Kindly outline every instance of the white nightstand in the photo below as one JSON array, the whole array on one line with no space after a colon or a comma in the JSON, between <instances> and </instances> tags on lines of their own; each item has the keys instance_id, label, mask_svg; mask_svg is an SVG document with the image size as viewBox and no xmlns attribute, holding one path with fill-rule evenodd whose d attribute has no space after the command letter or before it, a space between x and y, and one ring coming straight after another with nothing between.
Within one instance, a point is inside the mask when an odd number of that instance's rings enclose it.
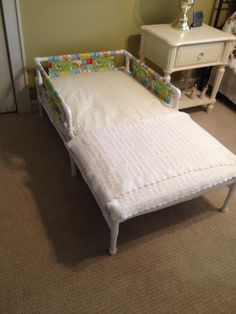
<instances>
[{"instance_id":1,"label":"white nightstand","mask_svg":"<svg viewBox=\"0 0 236 314\"><path fill-rule=\"evenodd\" d=\"M212 109L216 100L215 100L225 69L232 46L235 40L235 36L231 35L207 25L191 29L189 32L185 32L174 29L170 24L162 24L158 25L141 26L142 34L141 41L140 56L143 61L147 58L154 63L163 69L165 81L170 81L173 72L211 66L218 66L218 69L211 96L205 96L203 99L197 96L193 99L184 94L182 95L180 103L180 109L202 105L207 105L208 110Z\"/></svg>"}]
</instances>

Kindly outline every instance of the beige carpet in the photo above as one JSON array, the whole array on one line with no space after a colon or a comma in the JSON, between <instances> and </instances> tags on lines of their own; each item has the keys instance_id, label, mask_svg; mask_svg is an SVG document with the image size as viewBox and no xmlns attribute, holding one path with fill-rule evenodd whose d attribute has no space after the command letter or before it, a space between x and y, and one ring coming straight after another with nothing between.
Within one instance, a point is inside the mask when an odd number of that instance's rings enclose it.
<instances>
[{"instance_id":1,"label":"beige carpet","mask_svg":"<svg viewBox=\"0 0 236 314\"><path fill-rule=\"evenodd\" d=\"M109 230L95 201L81 177L73 178L70 175L69 163L66 151L57 134L47 118L40 119L37 114L18 115L14 114L0 115L0 310L0 314L23 313L56 313L187 313L236 313L236 195L231 203L231 210L227 215L216 210L222 205L227 189L215 191L205 196L159 212L134 219L121 225L119 241L119 254L115 257L109 257L107 253ZM236 154L236 112L234 106L225 106L218 103L214 111L210 115L199 109L189 110L193 118Z\"/></svg>"}]
</instances>

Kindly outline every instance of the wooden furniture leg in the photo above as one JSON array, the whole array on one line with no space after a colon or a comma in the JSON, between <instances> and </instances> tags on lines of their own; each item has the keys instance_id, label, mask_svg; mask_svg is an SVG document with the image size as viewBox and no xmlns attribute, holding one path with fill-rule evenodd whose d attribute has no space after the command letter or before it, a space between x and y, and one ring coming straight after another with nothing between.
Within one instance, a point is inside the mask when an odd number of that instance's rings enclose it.
<instances>
[{"instance_id":1,"label":"wooden furniture leg","mask_svg":"<svg viewBox=\"0 0 236 314\"><path fill-rule=\"evenodd\" d=\"M225 201L221 209L219 209L223 212L227 212L229 210L228 206L231 199L233 195L236 190L236 183L235 183L230 186L229 187L229 191Z\"/></svg>"},{"instance_id":2,"label":"wooden furniture leg","mask_svg":"<svg viewBox=\"0 0 236 314\"><path fill-rule=\"evenodd\" d=\"M111 239L109 251L109 254L112 256L116 255L117 251L117 241L119 230L119 222L115 221L112 221L111 226Z\"/></svg>"},{"instance_id":3,"label":"wooden furniture leg","mask_svg":"<svg viewBox=\"0 0 236 314\"><path fill-rule=\"evenodd\" d=\"M223 76L225 72L225 65L220 65L217 70L215 79L211 95L211 100L210 98L211 103L207 106L207 112L211 111L214 107L214 105L216 102L216 96L220 86Z\"/></svg>"},{"instance_id":4,"label":"wooden furniture leg","mask_svg":"<svg viewBox=\"0 0 236 314\"><path fill-rule=\"evenodd\" d=\"M169 83L171 80L171 75L170 77L171 73L171 72L163 70L164 73L163 80L165 83Z\"/></svg>"},{"instance_id":5,"label":"wooden furniture leg","mask_svg":"<svg viewBox=\"0 0 236 314\"><path fill-rule=\"evenodd\" d=\"M145 56L143 54L142 55L140 51L140 61L141 63L145 63Z\"/></svg>"}]
</instances>

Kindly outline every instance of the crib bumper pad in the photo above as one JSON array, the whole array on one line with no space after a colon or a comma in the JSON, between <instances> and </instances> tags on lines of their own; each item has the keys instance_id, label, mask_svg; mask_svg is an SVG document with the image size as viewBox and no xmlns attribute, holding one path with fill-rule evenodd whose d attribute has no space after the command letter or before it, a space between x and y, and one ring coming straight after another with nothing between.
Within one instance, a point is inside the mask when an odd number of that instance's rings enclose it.
<instances>
[{"instance_id":1,"label":"crib bumper pad","mask_svg":"<svg viewBox=\"0 0 236 314\"><path fill-rule=\"evenodd\" d=\"M82 173L84 178L99 202L103 206L117 219L124 220L145 212L164 207L173 202L208 189L213 186L224 182L236 178L236 156L198 125L187 114L178 112L172 113L136 121L118 126L85 131L81 135L77 136L68 143L68 147Z\"/></svg>"}]
</instances>

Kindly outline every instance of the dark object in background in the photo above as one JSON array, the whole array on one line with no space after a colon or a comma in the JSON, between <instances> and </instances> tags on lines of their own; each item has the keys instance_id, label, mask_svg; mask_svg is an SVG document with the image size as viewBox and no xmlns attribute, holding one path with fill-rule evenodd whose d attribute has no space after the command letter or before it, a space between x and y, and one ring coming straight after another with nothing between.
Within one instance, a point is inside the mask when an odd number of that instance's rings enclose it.
<instances>
[{"instance_id":1,"label":"dark object in background","mask_svg":"<svg viewBox=\"0 0 236 314\"><path fill-rule=\"evenodd\" d=\"M202 26L204 18L204 15L202 11L194 11L193 14L193 22L191 26L192 27L198 27Z\"/></svg>"},{"instance_id":2,"label":"dark object in background","mask_svg":"<svg viewBox=\"0 0 236 314\"><path fill-rule=\"evenodd\" d=\"M200 91L202 91L205 85L206 86L208 84L212 69L212 67L204 67L206 68L202 68L201 73L201 77L198 88L199 88Z\"/></svg>"},{"instance_id":3,"label":"dark object in background","mask_svg":"<svg viewBox=\"0 0 236 314\"><path fill-rule=\"evenodd\" d=\"M213 13L213 19L212 23L215 27L220 29L222 28L222 24L220 23L222 19L222 15L224 16L224 20L228 18L236 9L236 0L219 0L216 7L214 8ZM213 67L209 67L205 68L202 68L202 72L201 79L199 84L199 88L202 92L202 90L206 84L208 84L212 68Z\"/></svg>"},{"instance_id":4,"label":"dark object in background","mask_svg":"<svg viewBox=\"0 0 236 314\"><path fill-rule=\"evenodd\" d=\"M224 16L224 20L226 20L236 9L236 0L219 0L217 6L213 11L213 13L217 13L215 15L214 21L213 23L214 27L221 29L222 27L221 22L222 18L221 20L222 15ZM214 15L213 16L214 18Z\"/></svg>"}]
</instances>

